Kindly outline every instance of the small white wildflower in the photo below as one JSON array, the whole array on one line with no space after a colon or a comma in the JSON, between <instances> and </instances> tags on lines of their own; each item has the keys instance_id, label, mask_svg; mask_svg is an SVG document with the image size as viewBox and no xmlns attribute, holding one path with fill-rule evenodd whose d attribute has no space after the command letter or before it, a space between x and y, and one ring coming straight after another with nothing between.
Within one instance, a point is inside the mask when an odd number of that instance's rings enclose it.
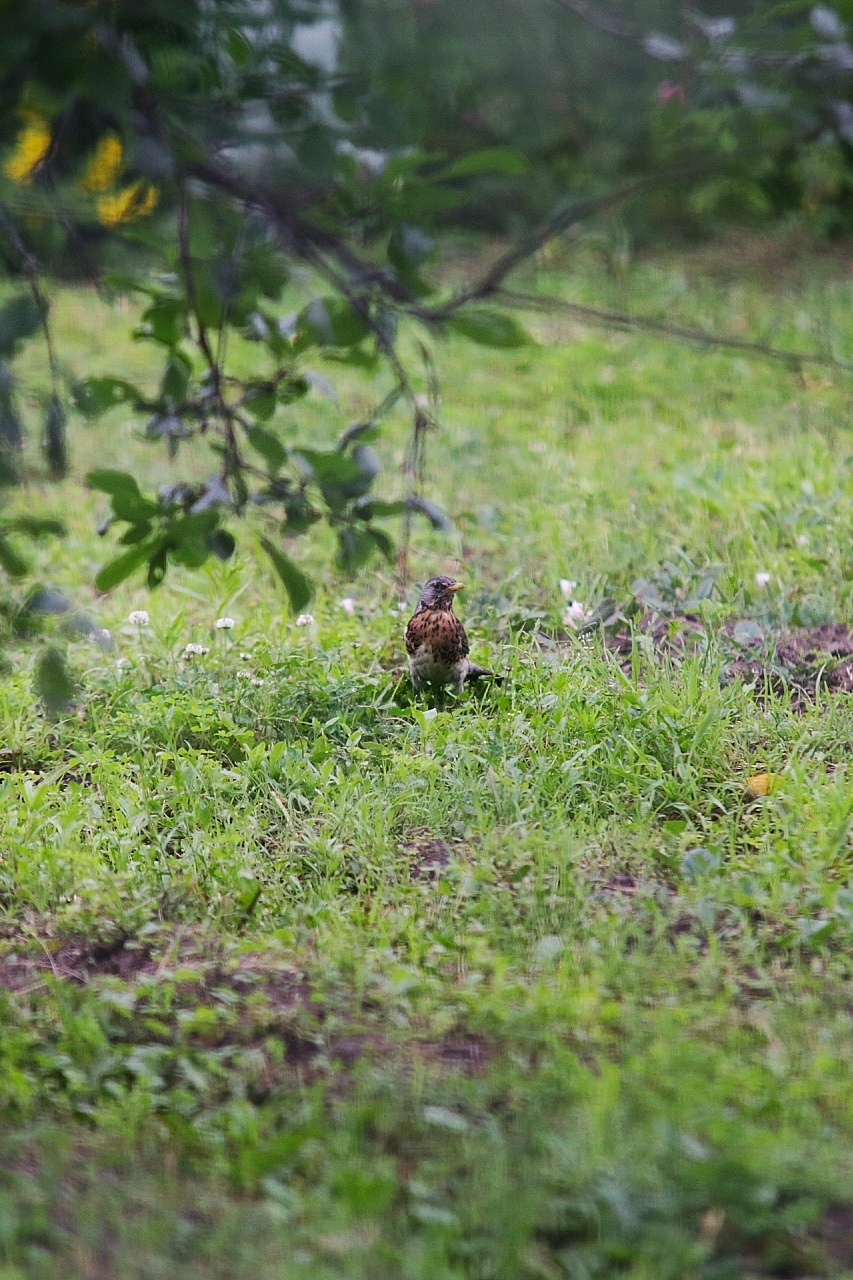
<instances>
[{"instance_id":1,"label":"small white wildflower","mask_svg":"<svg viewBox=\"0 0 853 1280\"><path fill-rule=\"evenodd\" d=\"M214 625L216 629L233 629L235 625L234 619L226 616L216 620Z\"/></svg>"},{"instance_id":2,"label":"small white wildflower","mask_svg":"<svg viewBox=\"0 0 853 1280\"><path fill-rule=\"evenodd\" d=\"M236 678L249 681L253 685L257 687L263 685L263 680L253 675L252 672L245 670L238 670L236 673Z\"/></svg>"},{"instance_id":3,"label":"small white wildflower","mask_svg":"<svg viewBox=\"0 0 853 1280\"><path fill-rule=\"evenodd\" d=\"M121 671L128 668L132 665L130 659L126 657L123 657L116 660L116 668Z\"/></svg>"},{"instance_id":4,"label":"small white wildflower","mask_svg":"<svg viewBox=\"0 0 853 1280\"><path fill-rule=\"evenodd\" d=\"M250 652L242 651L239 653L239 657L244 660L251 660L253 656Z\"/></svg>"},{"instance_id":5,"label":"small white wildflower","mask_svg":"<svg viewBox=\"0 0 853 1280\"><path fill-rule=\"evenodd\" d=\"M315 620L313 616L309 613L301 613L296 620L296 626L303 627L313 625Z\"/></svg>"},{"instance_id":6,"label":"small white wildflower","mask_svg":"<svg viewBox=\"0 0 853 1280\"><path fill-rule=\"evenodd\" d=\"M564 623L576 629L585 622L590 612L582 602L572 600L564 616Z\"/></svg>"},{"instance_id":7,"label":"small white wildflower","mask_svg":"<svg viewBox=\"0 0 853 1280\"><path fill-rule=\"evenodd\" d=\"M797 544L802 548L806 548L809 544L809 539L808 535L804 534L799 534L796 540Z\"/></svg>"},{"instance_id":8,"label":"small white wildflower","mask_svg":"<svg viewBox=\"0 0 853 1280\"><path fill-rule=\"evenodd\" d=\"M754 579L757 586L761 588L767 587L771 580L771 573L767 572L757 572Z\"/></svg>"},{"instance_id":9,"label":"small white wildflower","mask_svg":"<svg viewBox=\"0 0 853 1280\"><path fill-rule=\"evenodd\" d=\"M346 597L339 602L339 606L347 615L353 615L356 609L355 600L350 597Z\"/></svg>"},{"instance_id":10,"label":"small white wildflower","mask_svg":"<svg viewBox=\"0 0 853 1280\"><path fill-rule=\"evenodd\" d=\"M130 624L142 627L148 626L150 621L148 612L145 610L135 610L130 613L128 619Z\"/></svg>"},{"instance_id":11,"label":"small white wildflower","mask_svg":"<svg viewBox=\"0 0 853 1280\"><path fill-rule=\"evenodd\" d=\"M88 635L88 639L92 642L104 648L109 647L112 639L111 632L106 628L94 628Z\"/></svg>"},{"instance_id":12,"label":"small white wildflower","mask_svg":"<svg viewBox=\"0 0 853 1280\"><path fill-rule=\"evenodd\" d=\"M199 656L203 656L209 652L209 647L203 645L198 643L190 643L185 646L184 653L184 657Z\"/></svg>"},{"instance_id":13,"label":"small white wildflower","mask_svg":"<svg viewBox=\"0 0 853 1280\"><path fill-rule=\"evenodd\" d=\"M573 598L573 594L577 586L577 582L566 579L560 579L559 584L560 590L564 598L567 602L571 602Z\"/></svg>"}]
</instances>

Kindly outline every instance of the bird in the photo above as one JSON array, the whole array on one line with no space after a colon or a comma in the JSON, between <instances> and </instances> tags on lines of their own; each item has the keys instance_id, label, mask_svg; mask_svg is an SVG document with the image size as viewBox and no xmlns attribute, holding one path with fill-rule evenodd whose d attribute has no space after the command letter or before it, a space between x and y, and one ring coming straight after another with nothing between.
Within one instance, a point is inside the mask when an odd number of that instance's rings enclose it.
<instances>
[{"instance_id":1,"label":"bird","mask_svg":"<svg viewBox=\"0 0 853 1280\"><path fill-rule=\"evenodd\" d=\"M468 659L469 643L464 627L453 611L454 594L463 589L464 584L450 577L438 575L425 583L418 605L405 630L405 641L414 691L418 695L425 683L434 687L454 686L456 693L461 695L466 681L489 677L501 681L492 671L474 664Z\"/></svg>"}]
</instances>

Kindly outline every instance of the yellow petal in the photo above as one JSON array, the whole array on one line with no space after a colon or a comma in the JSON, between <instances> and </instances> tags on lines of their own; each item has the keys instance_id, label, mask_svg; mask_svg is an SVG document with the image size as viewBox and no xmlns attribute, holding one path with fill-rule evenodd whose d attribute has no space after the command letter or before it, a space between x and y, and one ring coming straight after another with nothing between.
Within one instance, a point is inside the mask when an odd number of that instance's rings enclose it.
<instances>
[{"instance_id":1,"label":"yellow petal","mask_svg":"<svg viewBox=\"0 0 853 1280\"><path fill-rule=\"evenodd\" d=\"M745 791L748 798L755 799L766 796L773 790L780 780L779 775L767 772L754 775L747 780Z\"/></svg>"}]
</instances>

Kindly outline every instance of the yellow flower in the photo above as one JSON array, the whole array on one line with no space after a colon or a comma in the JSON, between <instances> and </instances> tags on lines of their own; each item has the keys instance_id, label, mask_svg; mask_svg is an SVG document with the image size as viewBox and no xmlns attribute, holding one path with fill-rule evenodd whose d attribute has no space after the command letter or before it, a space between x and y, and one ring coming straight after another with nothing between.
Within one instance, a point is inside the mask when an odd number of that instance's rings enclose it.
<instances>
[{"instance_id":1,"label":"yellow flower","mask_svg":"<svg viewBox=\"0 0 853 1280\"><path fill-rule=\"evenodd\" d=\"M101 196L97 202L98 219L104 226L116 226L149 215L157 205L160 192L153 186L143 180L139 180L115 193Z\"/></svg>"},{"instance_id":2,"label":"yellow flower","mask_svg":"<svg viewBox=\"0 0 853 1280\"><path fill-rule=\"evenodd\" d=\"M87 165L81 180L82 187L91 193L104 192L114 185L121 173L123 160L123 148L120 140L115 134L107 134L100 139L93 155Z\"/></svg>"},{"instance_id":3,"label":"yellow flower","mask_svg":"<svg viewBox=\"0 0 853 1280\"><path fill-rule=\"evenodd\" d=\"M3 173L12 181L24 184L31 182L46 156L51 146L51 133L48 123L43 117L32 115L20 131L13 152L3 164Z\"/></svg>"}]
</instances>

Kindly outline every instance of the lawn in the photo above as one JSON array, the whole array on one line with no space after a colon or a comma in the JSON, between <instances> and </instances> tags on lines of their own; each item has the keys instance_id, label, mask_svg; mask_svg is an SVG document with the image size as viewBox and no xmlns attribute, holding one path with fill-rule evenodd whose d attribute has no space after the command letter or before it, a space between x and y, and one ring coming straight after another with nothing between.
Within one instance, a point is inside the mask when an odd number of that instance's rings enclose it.
<instances>
[{"instance_id":1,"label":"lawn","mask_svg":"<svg viewBox=\"0 0 853 1280\"><path fill-rule=\"evenodd\" d=\"M436 347L443 392L441 429L429 440L427 493L453 516L453 534L416 527L410 585L402 598L391 567L375 565L350 582L335 577L322 533L293 547L318 584L310 620L294 621L247 524L232 561L173 573L154 594L131 582L98 599L90 583L115 546L95 533L104 499L84 486L88 467L129 464L151 485L174 474L119 407L95 427L73 423L73 477L59 488L33 481L9 501L65 519L67 538L38 546L36 571L112 632L112 649L78 638L68 649L80 692L69 716L45 719L32 695L32 651L16 653L0 684L3 731L0 753L0 1280L210 1280L487 1280L718 1280L743 1277L853 1276L853 824L851 667L853 608L853 449L850 377L532 315L537 346L495 353L454 338ZM853 291L845 256L751 243L640 260L556 253L529 272L526 287L795 347L853 354ZM438 708L411 698L401 634L422 580L441 571L465 578L459 605L476 658L505 674L506 681ZM149 353L128 338L133 312L77 291L56 299L58 342L70 370L154 376ZM340 390L339 403L319 393L280 416L283 439L329 441L383 395L387 382L323 369ZM407 427L401 415L382 430L383 496L398 496ZM610 625L580 634L565 623L561 578ZM178 457L181 477L204 477L213 468L204 454ZM232 357L247 369L257 354L248 344ZM44 377L42 355L31 353L29 375Z\"/></svg>"}]
</instances>

